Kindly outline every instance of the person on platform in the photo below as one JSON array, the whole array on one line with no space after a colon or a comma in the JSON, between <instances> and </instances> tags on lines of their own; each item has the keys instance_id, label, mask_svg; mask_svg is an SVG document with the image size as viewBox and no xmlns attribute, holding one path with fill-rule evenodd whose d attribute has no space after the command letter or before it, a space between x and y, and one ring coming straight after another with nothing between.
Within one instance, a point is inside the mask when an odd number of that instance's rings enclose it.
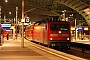
<instances>
[{"instance_id":1,"label":"person on platform","mask_svg":"<svg viewBox=\"0 0 90 60\"><path fill-rule=\"evenodd\" d=\"M7 31L7 41L9 38L9 33Z\"/></svg>"}]
</instances>

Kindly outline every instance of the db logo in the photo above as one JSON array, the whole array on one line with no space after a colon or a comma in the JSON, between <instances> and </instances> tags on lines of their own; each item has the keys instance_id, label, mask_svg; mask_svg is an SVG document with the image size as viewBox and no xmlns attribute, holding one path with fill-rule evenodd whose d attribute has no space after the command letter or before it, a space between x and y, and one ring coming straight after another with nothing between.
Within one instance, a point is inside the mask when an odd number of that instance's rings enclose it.
<instances>
[{"instance_id":1,"label":"db logo","mask_svg":"<svg viewBox=\"0 0 90 60\"><path fill-rule=\"evenodd\" d=\"M30 19L29 18L25 18L25 23L29 23L30 21Z\"/></svg>"}]
</instances>

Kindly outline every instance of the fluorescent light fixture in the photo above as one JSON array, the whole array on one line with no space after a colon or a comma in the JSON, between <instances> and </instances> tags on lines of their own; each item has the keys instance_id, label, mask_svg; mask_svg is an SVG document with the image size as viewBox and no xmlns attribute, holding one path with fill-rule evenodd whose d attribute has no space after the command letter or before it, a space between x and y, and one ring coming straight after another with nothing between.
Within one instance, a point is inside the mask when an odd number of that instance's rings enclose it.
<instances>
[{"instance_id":1,"label":"fluorescent light fixture","mask_svg":"<svg viewBox=\"0 0 90 60\"><path fill-rule=\"evenodd\" d=\"M8 13L11 14L11 12Z\"/></svg>"},{"instance_id":2,"label":"fluorescent light fixture","mask_svg":"<svg viewBox=\"0 0 90 60\"><path fill-rule=\"evenodd\" d=\"M8 2L8 0L5 0L5 2Z\"/></svg>"}]
</instances>

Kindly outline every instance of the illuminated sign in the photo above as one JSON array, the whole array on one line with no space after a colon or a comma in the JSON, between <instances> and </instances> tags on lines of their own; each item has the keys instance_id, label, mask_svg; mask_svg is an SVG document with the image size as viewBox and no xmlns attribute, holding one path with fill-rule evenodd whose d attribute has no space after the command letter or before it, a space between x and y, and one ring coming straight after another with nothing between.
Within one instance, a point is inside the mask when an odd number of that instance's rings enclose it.
<instances>
[{"instance_id":1,"label":"illuminated sign","mask_svg":"<svg viewBox=\"0 0 90 60\"><path fill-rule=\"evenodd\" d=\"M1 26L3 29L10 30L11 24L1 24Z\"/></svg>"},{"instance_id":2,"label":"illuminated sign","mask_svg":"<svg viewBox=\"0 0 90 60\"><path fill-rule=\"evenodd\" d=\"M84 30L88 30L88 27L85 27Z\"/></svg>"},{"instance_id":3,"label":"illuminated sign","mask_svg":"<svg viewBox=\"0 0 90 60\"><path fill-rule=\"evenodd\" d=\"M77 30L89 30L88 27L78 27ZM71 30L75 30L75 27L71 27Z\"/></svg>"},{"instance_id":4,"label":"illuminated sign","mask_svg":"<svg viewBox=\"0 0 90 60\"><path fill-rule=\"evenodd\" d=\"M11 24L1 24L2 27L11 27Z\"/></svg>"},{"instance_id":5,"label":"illuminated sign","mask_svg":"<svg viewBox=\"0 0 90 60\"><path fill-rule=\"evenodd\" d=\"M25 23L29 23L30 22L30 18L28 17L26 18L25 19Z\"/></svg>"},{"instance_id":6,"label":"illuminated sign","mask_svg":"<svg viewBox=\"0 0 90 60\"><path fill-rule=\"evenodd\" d=\"M11 26L10 29L15 29L15 26Z\"/></svg>"},{"instance_id":7,"label":"illuminated sign","mask_svg":"<svg viewBox=\"0 0 90 60\"><path fill-rule=\"evenodd\" d=\"M75 30L75 27L71 27L71 30Z\"/></svg>"},{"instance_id":8,"label":"illuminated sign","mask_svg":"<svg viewBox=\"0 0 90 60\"><path fill-rule=\"evenodd\" d=\"M68 30L68 28L60 28L60 30Z\"/></svg>"},{"instance_id":9,"label":"illuminated sign","mask_svg":"<svg viewBox=\"0 0 90 60\"><path fill-rule=\"evenodd\" d=\"M77 30L84 30L84 28L82 27L78 27Z\"/></svg>"}]
</instances>

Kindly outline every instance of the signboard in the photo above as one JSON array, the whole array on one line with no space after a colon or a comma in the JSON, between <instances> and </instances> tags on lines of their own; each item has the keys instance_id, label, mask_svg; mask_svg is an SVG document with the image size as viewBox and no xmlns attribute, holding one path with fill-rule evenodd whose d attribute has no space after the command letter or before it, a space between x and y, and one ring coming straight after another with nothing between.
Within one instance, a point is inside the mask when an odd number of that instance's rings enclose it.
<instances>
[{"instance_id":1,"label":"signboard","mask_svg":"<svg viewBox=\"0 0 90 60\"><path fill-rule=\"evenodd\" d=\"M30 22L30 18L26 17L28 18L25 18L25 23L29 23Z\"/></svg>"},{"instance_id":2,"label":"signboard","mask_svg":"<svg viewBox=\"0 0 90 60\"><path fill-rule=\"evenodd\" d=\"M84 27L78 27L77 30L84 30Z\"/></svg>"},{"instance_id":3,"label":"signboard","mask_svg":"<svg viewBox=\"0 0 90 60\"><path fill-rule=\"evenodd\" d=\"M11 24L1 24L2 27L11 27Z\"/></svg>"},{"instance_id":4,"label":"signboard","mask_svg":"<svg viewBox=\"0 0 90 60\"><path fill-rule=\"evenodd\" d=\"M89 30L88 27L89 26L85 27L78 27L77 30ZM71 30L75 30L75 27L71 27Z\"/></svg>"},{"instance_id":5,"label":"signboard","mask_svg":"<svg viewBox=\"0 0 90 60\"><path fill-rule=\"evenodd\" d=\"M10 30L11 24L1 24L1 26L3 29Z\"/></svg>"}]
</instances>

